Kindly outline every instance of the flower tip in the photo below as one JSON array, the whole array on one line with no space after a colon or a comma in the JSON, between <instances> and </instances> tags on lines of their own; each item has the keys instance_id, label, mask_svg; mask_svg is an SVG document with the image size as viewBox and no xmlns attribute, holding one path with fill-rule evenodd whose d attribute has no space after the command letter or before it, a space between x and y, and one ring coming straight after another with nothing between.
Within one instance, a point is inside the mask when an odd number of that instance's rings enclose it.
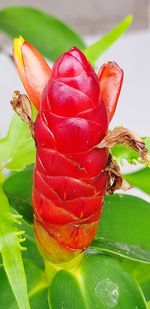
<instances>
[{"instance_id":1,"label":"flower tip","mask_svg":"<svg viewBox=\"0 0 150 309\"><path fill-rule=\"evenodd\" d=\"M20 38L15 38L14 41L14 52L19 61L22 66L24 66L23 62L22 53L21 49L24 42L25 41L23 37L21 36L18 37Z\"/></svg>"},{"instance_id":2,"label":"flower tip","mask_svg":"<svg viewBox=\"0 0 150 309\"><path fill-rule=\"evenodd\" d=\"M133 21L133 15L129 14L131 15L127 15L125 19L127 24L130 26L130 25Z\"/></svg>"}]
</instances>

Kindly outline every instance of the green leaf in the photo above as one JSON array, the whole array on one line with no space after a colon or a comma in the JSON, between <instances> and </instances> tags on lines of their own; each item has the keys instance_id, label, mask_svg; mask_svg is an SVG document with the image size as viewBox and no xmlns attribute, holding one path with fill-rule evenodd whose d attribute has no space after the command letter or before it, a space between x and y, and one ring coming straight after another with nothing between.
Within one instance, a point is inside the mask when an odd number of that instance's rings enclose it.
<instances>
[{"instance_id":1,"label":"green leaf","mask_svg":"<svg viewBox=\"0 0 150 309\"><path fill-rule=\"evenodd\" d=\"M0 11L0 29L7 33L10 37L17 37L21 35L28 41L32 44L46 57L52 60L56 60L56 58L71 47L76 46L81 49L85 49L85 45L80 37L71 29L61 21L52 16L49 15L34 8L28 7L15 7L8 7Z\"/></svg>"},{"instance_id":2,"label":"green leaf","mask_svg":"<svg viewBox=\"0 0 150 309\"><path fill-rule=\"evenodd\" d=\"M38 249L36 240L35 239L33 225L29 225L28 223L23 220L21 220L22 224L21 226L22 228L25 232L25 236L26 240L25 239L24 246L28 249L22 252L23 259L25 259L27 258L31 260L39 267L43 269L44 269L44 262L43 258Z\"/></svg>"},{"instance_id":3,"label":"green leaf","mask_svg":"<svg viewBox=\"0 0 150 309\"><path fill-rule=\"evenodd\" d=\"M25 239L24 245L27 249L28 250L22 252L23 257L27 257L31 259L35 262L40 266L43 266L43 261L42 257L38 251L34 235L33 224L33 214L31 196L32 191L33 173L33 165L26 167L24 170L17 172L14 173L7 178L3 184L3 187L4 191L8 198L11 205L15 211L15 214L19 214L23 216L23 219L20 220L22 224L21 227L25 232L25 236L26 240Z\"/></svg>"},{"instance_id":4,"label":"green leaf","mask_svg":"<svg viewBox=\"0 0 150 309\"><path fill-rule=\"evenodd\" d=\"M113 157L114 157L118 160L122 160L124 159L129 162L128 163L132 164L136 164L140 162L141 164L141 160L139 154L135 151L129 147L128 146L120 145L115 145L111 150ZM148 137L146 137L142 139L144 140L144 141L150 155L150 138Z\"/></svg>"},{"instance_id":5,"label":"green leaf","mask_svg":"<svg viewBox=\"0 0 150 309\"><path fill-rule=\"evenodd\" d=\"M144 168L142 169L141 169L135 172L129 174L125 174L124 176L127 181L134 187L136 187L145 192L149 194L150 194L150 168Z\"/></svg>"},{"instance_id":6,"label":"green leaf","mask_svg":"<svg viewBox=\"0 0 150 309\"><path fill-rule=\"evenodd\" d=\"M139 154L135 151L129 147L127 146L121 145L118 145L114 146L111 150L113 157L115 157L117 160L121 160L125 159L128 163L132 164L136 164L138 159L139 159Z\"/></svg>"},{"instance_id":7,"label":"green leaf","mask_svg":"<svg viewBox=\"0 0 150 309\"><path fill-rule=\"evenodd\" d=\"M150 154L150 137L145 137L143 138L146 146Z\"/></svg>"},{"instance_id":8,"label":"green leaf","mask_svg":"<svg viewBox=\"0 0 150 309\"><path fill-rule=\"evenodd\" d=\"M35 309L39 308L44 309L49 309L48 298L48 288L44 288L46 289L39 290L30 300L31 305L31 309Z\"/></svg>"},{"instance_id":9,"label":"green leaf","mask_svg":"<svg viewBox=\"0 0 150 309\"><path fill-rule=\"evenodd\" d=\"M34 235L33 222L33 214L31 197L33 177L33 165L32 165L27 167L22 171L16 172L11 175L7 178L3 184L3 187L4 191L8 198L10 203L13 208L14 213L18 215L18 214L23 216L23 219L20 219L21 223L21 228L25 231L25 235L24 235L26 239L24 243L24 246L28 249L22 252L23 257L32 259L32 260L38 264L38 265L43 267L43 260L37 248L37 246Z\"/></svg>"},{"instance_id":10,"label":"green leaf","mask_svg":"<svg viewBox=\"0 0 150 309\"><path fill-rule=\"evenodd\" d=\"M92 245L93 248L98 248L101 250L114 253L115 254L137 260L145 261L150 263L150 219L150 204L147 202L139 198L133 196L125 195L114 194L113 196L106 196L105 202L99 228L95 239Z\"/></svg>"},{"instance_id":11,"label":"green leaf","mask_svg":"<svg viewBox=\"0 0 150 309\"><path fill-rule=\"evenodd\" d=\"M28 259L24 259L24 263L27 279L29 294L29 298L31 298L36 295L35 294L44 289L48 287L48 282L46 276L46 275L43 270L44 269L39 268L32 260Z\"/></svg>"},{"instance_id":12,"label":"green leaf","mask_svg":"<svg viewBox=\"0 0 150 309\"><path fill-rule=\"evenodd\" d=\"M84 53L88 59L93 65L97 59L116 41L128 28L132 22L132 16L127 16L121 23L117 25L114 29L99 40L95 43L88 47L84 50Z\"/></svg>"},{"instance_id":13,"label":"green leaf","mask_svg":"<svg viewBox=\"0 0 150 309\"><path fill-rule=\"evenodd\" d=\"M24 219L31 223L33 222L33 214L31 197L32 193L33 175L33 166L31 165L24 169L23 171L17 172L9 176L4 183L3 186L4 191L7 196L12 207L16 209L19 214L23 216Z\"/></svg>"},{"instance_id":14,"label":"green leaf","mask_svg":"<svg viewBox=\"0 0 150 309\"><path fill-rule=\"evenodd\" d=\"M24 260L25 269L27 277L27 280L29 292L29 296L31 307L31 309L36 309L38 308L47 309L49 308L48 303L48 283L46 275L43 270L42 268L42 270L35 264L34 264L32 260L26 259L28 260Z\"/></svg>"},{"instance_id":15,"label":"green leaf","mask_svg":"<svg viewBox=\"0 0 150 309\"><path fill-rule=\"evenodd\" d=\"M122 259L121 261L123 268L133 276L141 287L142 290L146 300L149 301L150 301L150 265L148 264L143 263L129 260L125 259Z\"/></svg>"},{"instance_id":16,"label":"green leaf","mask_svg":"<svg viewBox=\"0 0 150 309\"><path fill-rule=\"evenodd\" d=\"M0 187L0 205L1 209L0 216L0 250L2 254L3 264L11 286L18 304L19 309L25 309L30 308L27 291L27 287L26 278L24 270L20 248L19 238L18 238L14 224L14 218L10 211L9 204L7 198Z\"/></svg>"},{"instance_id":17,"label":"green leaf","mask_svg":"<svg viewBox=\"0 0 150 309\"><path fill-rule=\"evenodd\" d=\"M11 170L15 170L22 169L27 165L32 164L35 160L35 149L34 142L32 138L29 130L26 124L16 115L15 115L11 123L8 133L6 137L0 140L0 164L1 168L6 168Z\"/></svg>"},{"instance_id":18,"label":"green leaf","mask_svg":"<svg viewBox=\"0 0 150 309\"><path fill-rule=\"evenodd\" d=\"M131 309L135 308L146 309L146 304L139 287L129 274L125 272L118 261L108 256L92 254L85 258L79 267L69 272L64 270L59 271L53 280L49 290L49 303L52 309L58 309L62 308L69 309L88 309L95 308L106 309L110 308L119 309Z\"/></svg>"},{"instance_id":19,"label":"green leaf","mask_svg":"<svg viewBox=\"0 0 150 309\"><path fill-rule=\"evenodd\" d=\"M27 279L28 286L29 292L29 296L31 307L31 309L36 309L38 308L47 309L49 308L48 301L48 291L49 281L48 283L46 272L45 274L44 270L37 266L37 264L33 263L33 261L29 259L24 259L24 262Z\"/></svg>"},{"instance_id":20,"label":"green leaf","mask_svg":"<svg viewBox=\"0 0 150 309\"><path fill-rule=\"evenodd\" d=\"M48 290L48 283L44 272L33 263L32 261L28 260L24 260L25 269L26 271L27 279L29 290L29 297L31 305L31 309L41 308L45 309L49 309L48 302L48 296L47 298ZM9 283L8 279L4 270L3 266L1 266L0 269L0 279L1 277L0 286L0 295L1 303L0 308L3 309L18 309L16 302ZM21 309L24 308L28 308L26 307L21 307Z\"/></svg>"},{"instance_id":21,"label":"green leaf","mask_svg":"<svg viewBox=\"0 0 150 309\"><path fill-rule=\"evenodd\" d=\"M4 270L3 266L0 266L0 276L1 280L0 281L0 293L1 309L18 309L18 308L14 295L10 286L9 283L8 279Z\"/></svg>"}]
</instances>

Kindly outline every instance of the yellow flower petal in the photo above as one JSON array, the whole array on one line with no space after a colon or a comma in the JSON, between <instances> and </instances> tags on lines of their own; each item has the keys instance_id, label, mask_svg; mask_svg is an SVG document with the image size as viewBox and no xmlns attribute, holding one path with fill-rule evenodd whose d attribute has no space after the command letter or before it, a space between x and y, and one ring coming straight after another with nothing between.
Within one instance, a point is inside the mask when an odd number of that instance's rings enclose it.
<instances>
[{"instance_id":1,"label":"yellow flower petal","mask_svg":"<svg viewBox=\"0 0 150 309\"><path fill-rule=\"evenodd\" d=\"M23 61L21 49L24 42L24 38L21 36L18 37L20 38L15 38L14 41L14 52L16 55L21 65L24 66Z\"/></svg>"}]
</instances>

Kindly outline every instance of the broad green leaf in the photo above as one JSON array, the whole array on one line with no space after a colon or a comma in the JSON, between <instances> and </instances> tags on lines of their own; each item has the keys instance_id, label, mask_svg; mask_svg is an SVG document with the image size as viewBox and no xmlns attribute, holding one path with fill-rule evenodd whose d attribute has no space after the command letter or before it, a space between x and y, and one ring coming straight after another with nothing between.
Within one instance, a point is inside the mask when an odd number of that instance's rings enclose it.
<instances>
[{"instance_id":1,"label":"broad green leaf","mask_svg":"<svg viewBox=\"0 0 150 309\"><path fill-rule=\"evenodd\" d=\"M114 194L113 196L106 196L105 202L103 210L102 216L97 234L95 239L92 245L93 248L98 248L103 251L112 252L121 256L124 256L132 259L144 261L150 263L150 204L147 202L139 198L133 196L125 195Z\"/></svg>"},{"instance_id":2,"label":"broad green leaf","mask_svg":"<svg viewBox=\"0 0 150 309\"><path fill-rule=\"evenodd\" d=\"M123 268L133 276L137 281L141 287L142 290L146 300L149 301L150 301L150 265L148 264L143 263L129 260L125 259L122 259L121 261Z\"/></svg>"},{"instance_id":3,"label":"broad green leaf","mask_svg":"<svg viewBox=\"0 0 150 309\"><path fill-rule=\"evenodd\" d=\"M31 165L26 168L22 171L17 172L9 176L4 183L3 186L4 191L7 196L12 207L16 209L18 213L22 215L24 219L28 221L29 222L33 222L33 213L31 205L32 203L31 201L33 177L33 166Z\"/></svg>"},{"instance_id":4,"label":"broad green leaf","mask_svg":"<svg viewBox=\"0 0 150 309\"><path fill-rule=\"evenodd\" d=\"M11 170L15 170L22 169L27 165L32 164L35 160L35 146L29 130L26 124L16 115L15 115L11 123L8 133L6 137L0 140L0 167L2 168L6 168Z\"/></svg>"},{"instance_id":5,"label":"broad green leaf","mask_svg":"<svg viewBox=\"0 0 150 309\"><path fill-rule=\"evenodd\" d=\"M49 309L48 298L48 288L44 288L44 289L39 290L35 295L30 298L31 308L31 309L35 309L39 308L44 309Z\"/></svg>"},{"instance_id":6,"label":"broad green leaf","mask_svg":"<svg viewBox=\"0 0 150 309\"><path fill-rule=\"evenodd\" d=\"M136 187L149 194L150 194L150 168L145 168L141 169L135 172L129 174L125 174L124 176L127 181L134 187Z\"/></svg>"},{"instance_id":7,"label":"broad green leaf","mask_svg":"<svg viewBox=\"0 0 150 309\"><path fill-rule=\"evenodd\" d=\"M31 305L31 309L41 308L43 309L47 309L49 308L48 303L48 283L44 272L33 263L32 261L28 260L24 260L25 270L26 272L29 291L29 297ZM1 303L0 308L3 309L18 309L16 302L9 283L8 279L4 270L3 266L1 266L0 269L0 295ZM28 308L26 307L20 307L23 308Z\"/></svg>"},{"instance_id":8,"label":"broad green leaf","mask_svg":"<svg viewBox=\"0 0 150 309\"><path fill-rule=\"evenodd\" d=\"M128 163L132 164L136 164L140 162L141 164L141 160L139 154L135 151L129 147L128 146L120 145L115 145L111 150L113 156L118 160L126 159L124 160L128 161ZM146 137L142 139L144 140L144 141L150 155L150 138L148 137Z\"/></svg>"},{"instance_id":9,"label":"broad green leaf","mask_svg":"<svg viewBox=\"0 0 150 309\"><path fill-rule=\"evenodd\" d=\"M69 272L69 271L62 270L55 276L49 289L49 303L52 309L58 309L62 308L69 309L90 309L95 308L106 309L110 308L119 309L134 309L132 308L146 309L146 304L139 287L129 274L123 270L118 261L108 256L92 254L85 258L79 267Z\"/></svg>"},{"instance_id":10,"label":"broad green leaf","mask_svg":"<svg viewBox=\"0 0 150 309\"><path fill-rule=\"evenodd\" d=\"M79 35L75 33L72 29L59 20L54 17L34 8L28 7L16 6L14 7L8 7L0 11L0 29L5 32L10 36L14 38L21 35L28 41L32 44L46 57L53 61L64 52L73 46L76 46L81 49L85 49L85 45Z\"/></svg>"},{"instance_id":11,"label":"broad green leaf","mask_svg":"<svg viewBox=\"0 0 150 309\"><path fill-rule=\"evenodd\" d=\"M121 23L117 25L114 29L99 40L84 50L84 53L88 59L93 65L97 59L116 41L128 28L132 22L132 16L127 16Z\"/></svg>"},{"instance_id":12,"label":"broad green leaf","mask_svg":"<svg viewBox=\"0 0 150 309\"><path fill-rule=\"evenodd\" d=\"M11 210L6 196L0 187L0 206L1 210L0 215L0 250L2 255L3 263L6 273L17 302L20 309L25 309L30 308L27 291L27 286L23 263L21 254L21 250L19 240L14 223L14 218L12 214L11 215Z\"/></svg>"},{"instance_id":13,"label":"broad green leaf","mask_svg":"<svg viewBox=\"0 0 150 309\"><path fill-rule=\"evenodd\" d=\"M140 285L143 293L146 300L146 301L150 301L150 270L149 273L149 278L145 281L140 283L142 284Z\"/></svg>"}]
</instances>

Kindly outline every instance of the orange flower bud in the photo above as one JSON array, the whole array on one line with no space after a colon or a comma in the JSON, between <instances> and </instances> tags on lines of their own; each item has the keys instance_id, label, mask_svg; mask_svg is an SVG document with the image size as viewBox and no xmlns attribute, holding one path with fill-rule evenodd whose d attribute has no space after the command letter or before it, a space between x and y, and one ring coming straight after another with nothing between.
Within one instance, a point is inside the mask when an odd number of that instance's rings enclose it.
<instances>
[{"instance_id":1,"label":"orange flower bud","mask_svg":"<svg viewBox=\"0 0 150 309\"><path fill-rule=\"evenodd\" d=\"M37 110L39 110L41 97L44 88L46 84L47 83L51 73L51 69L50 68L43 57L32 45L27 42L20 36L20 37L15 39L14 42L14 47L13 54L15 63L22 82L27 93L30 99Z\"/></svg>"},{"instance_id":2,"label":"orange flower bud","mask_svg":"<svg viewBox=\"0 0 150 309\"><path fill-rule=\"evenodd\" d=\"M100 84L101 93L102 99L105 104L106 105L109 119L109 123L111 121L115 112L119 97L122 85L123 79L124 74L122 69L114 62L109 62L105 64L100 68L98 76Z\"/></svg>"}]
</instances>

